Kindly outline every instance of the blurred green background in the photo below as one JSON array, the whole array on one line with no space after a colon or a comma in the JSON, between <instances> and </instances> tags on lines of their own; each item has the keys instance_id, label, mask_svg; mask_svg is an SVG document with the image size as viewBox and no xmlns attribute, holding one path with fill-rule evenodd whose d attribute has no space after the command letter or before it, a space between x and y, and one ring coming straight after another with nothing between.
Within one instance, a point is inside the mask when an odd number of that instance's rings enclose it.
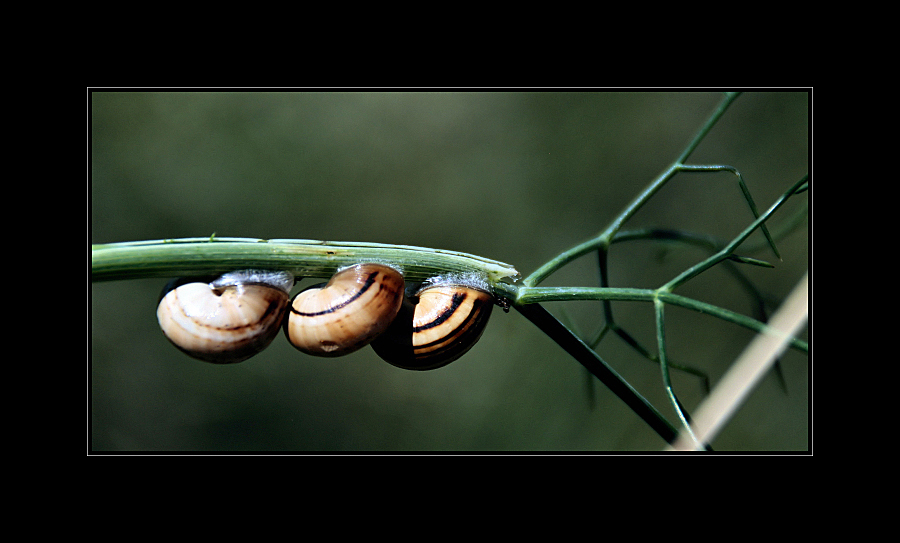
<instances>
[{"instance_id":1,"label":"blurred green background","mask_svg":"<svg viewBox=\"0 0 900 543\"><path fill-rule=\"evenodd\" d=\"M463 251L511 263L525 276L557 253L596 234L658 173L673 161L722 99L718 92L632 93L597 92L90 92L91 243L202 236L323 239L407 244ZM90 284L90 438L93 451L580 451L661 450L662 440L600 384L591 384L580 365L516 312L496 311L481 341L462 359L432 372L407 372L384 363L368 348L340 359L318 359L298 353L280 336L268 350L246 362L224 368L190 359L172 347L158 329L154 309L164 281L141 280ZM809 104L806 92L761 92L742 95L689 161L733 165L742 172L761 211L809 170ZM718 450L760 451L809 450L808 357L790 351L783 359L786 393L773 375L767 376L713 445ZM679 174L626 227L678 227L730 239L753 220L731 175ZM752 337L751 332L676 307L667 311L670 357L708 372L714 385ZM614 286L655 287L705 256L697 250L645 242L614 246L610 279ZM808 231L805 226L779 243L783 263L764 250L751 254L777 263L776 269L743 269L776 302L786 295L808 267ZM598 351L673 422L657 367L609 337ZM712 269L678 292L749 314L751 302L726 273ZM617 317L634 335L655 351L652 310L649 304L623 303L615 306ZM547 304L551 310L585 333L593 333L602 323L599 303ZM585 256L543 285L597 285L595 260ZM700 383L692 375L674 374L676 391L690 411L703 399ZM803 197L785 207L782 218L798 208Z\"/></svg>"}]
</instances>

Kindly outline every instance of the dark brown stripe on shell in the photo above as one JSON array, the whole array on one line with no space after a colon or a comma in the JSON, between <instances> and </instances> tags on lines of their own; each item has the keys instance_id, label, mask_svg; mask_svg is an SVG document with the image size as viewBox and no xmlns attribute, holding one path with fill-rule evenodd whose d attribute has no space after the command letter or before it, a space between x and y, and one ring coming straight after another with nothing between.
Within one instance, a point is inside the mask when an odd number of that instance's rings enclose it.
<instances>
[{"instance_id":1,"label":"dark brown stripe on shell","mask_svg":"<svg viewBox=\"0 0 900 543\"><path fill-rule=\"evenodd\" d=\"M319 316L335 312L352 303L363 295L372 285L376 283L376 278L382 272L376 271L369 274L363 287L353 296L339 304L324 310L310 313L298 311L291 304L291 312L298 315L306 317L312 317Z\"/></svg>"}]
</instances>

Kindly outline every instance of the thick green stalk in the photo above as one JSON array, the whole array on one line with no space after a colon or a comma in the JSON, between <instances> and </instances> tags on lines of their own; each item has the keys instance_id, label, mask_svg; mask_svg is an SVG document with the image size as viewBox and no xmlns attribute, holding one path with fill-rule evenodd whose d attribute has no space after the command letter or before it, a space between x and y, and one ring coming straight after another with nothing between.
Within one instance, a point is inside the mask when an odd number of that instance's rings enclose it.
<instances>
[{"instance_id":1,"label":"thick green stalk","mask_svg":"<svg viewBox=\"0 0 900 543\"><path fill-rule=\"evenodd\" d=\"M469 276L488 282L496 294L509 297L514 293L514 287L508 283L520 275L511 265L460 252L409 246L354 242L329 242L313 240L269 240L246 238L216 238L212 237L146 241L93 245L91 257L91 281L102 281L158 277L173 277L211 275L239 269L257 269L289 271L298 277L330 277L338 268L363 262L383 262L401 268L406 278L412 281L421 281L438 276Z\"/></svg>"},{"instance_id":2,"label":"thick green stalk","mask_svg":"<svg viewBox=\"0 0 900 543\"><path fill-rule=\"evenodd\" d=\"M515 305L516 309L551 338L611 390L668 443L672 443L676 436L675 430L656 409L594 351L538 303L529 305Z\"/></svg>"}]
</instances>

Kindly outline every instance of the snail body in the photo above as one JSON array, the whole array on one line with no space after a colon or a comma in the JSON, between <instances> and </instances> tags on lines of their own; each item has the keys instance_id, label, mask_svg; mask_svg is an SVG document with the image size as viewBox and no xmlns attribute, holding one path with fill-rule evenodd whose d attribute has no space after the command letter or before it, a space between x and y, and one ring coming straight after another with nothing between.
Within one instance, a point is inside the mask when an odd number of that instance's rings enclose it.
<instances>
[{"instance_id":1,"label":"snail body","mask_svg":"<svg viewBox=\"0 0 900 543\"><path fill-rule=\"evenodd\" d=\"M285 333L290 343L296 348L308 354L325 357L336 357L351 353L366 345L385 330L395 318L403 301L404 281L401 273L393 268L379 264L359 264L339 271L325 285L317 285L301 292L292 300L284 323Z\"/></svg>"},{"instance_id":2,"label":"snail body","mask_svg":"<svg viewBox=\"0 0 900 543\"><path fill-rule=\"evenodd\" d=\"M190 356L207 362L223 364L241 362L265 349L279 332L289 298L288 293L293 283L293 276L286 272L241 271L223 275L211 282L180 279L169 283L164 290L156 313L162 331L175 346Z\"/></svg>"},{"instance_id":3,"label":"snail body","mask_svg":"<svg viewBox=\"0 0 900 543\"><path fill-rule=\"evenodd\" d=\"M467 352L480 338L489 319L494 302L492 296L486 291L470 286L454 284L428 285L405 303L398 316L387 331L371 343L378 356L391 364L405 369L426 370L439 368L457 359Z\"/></svg>"}]
</instances>

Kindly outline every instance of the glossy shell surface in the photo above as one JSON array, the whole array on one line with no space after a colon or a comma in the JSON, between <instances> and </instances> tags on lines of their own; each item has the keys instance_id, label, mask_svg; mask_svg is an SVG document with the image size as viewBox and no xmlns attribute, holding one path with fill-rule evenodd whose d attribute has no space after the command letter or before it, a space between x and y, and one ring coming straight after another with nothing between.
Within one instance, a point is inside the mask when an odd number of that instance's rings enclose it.
<instances>
[{"instance_id":1,"label":"glossy shell surface","mask_svg":"<svg viewBox=\"0 0 900 543\"><path fill-rule=\"evenodd\" d=\"M233 363L242 361L258 353L270 344L280 329L289 298L285 290L264 284L233 284L217 287L201 282L189 282L173 288L164 294L158 306L157 315L160 326L167 338L177 347L192 357L212 363Z\"/></svg>"},{"instance_id":2,"label":"glossy shell surface","mask_svg":"<svg viewBox=\"0 0 900 543\"><path fill-rule=\"evenodd\" d=\"M404 281L401 273L388 266L377 264L360 264L339 271L321 288L317 286L303 291L296 296L291 303L285 323L285 332L290 343L299 350L315 356L334 357L345 355L362 348L387 328L396 316L403 299Z\"/></svg>"},{"instance_id":3,"label":"glossy shell surface","mask_svg":"<svg viewBox=\"0 0 900 543\"><path fill-rule=\"evenodd\" d=\"M381 358L394 365L405 369L420 370L436 369L450 363L465 354L480 338L490 317L493 305L493 296L481 290L459 285L428 286L417 294L418 303L406 303L391 328L372 343L372 347Z\"/></svg>"}]
</instances>

